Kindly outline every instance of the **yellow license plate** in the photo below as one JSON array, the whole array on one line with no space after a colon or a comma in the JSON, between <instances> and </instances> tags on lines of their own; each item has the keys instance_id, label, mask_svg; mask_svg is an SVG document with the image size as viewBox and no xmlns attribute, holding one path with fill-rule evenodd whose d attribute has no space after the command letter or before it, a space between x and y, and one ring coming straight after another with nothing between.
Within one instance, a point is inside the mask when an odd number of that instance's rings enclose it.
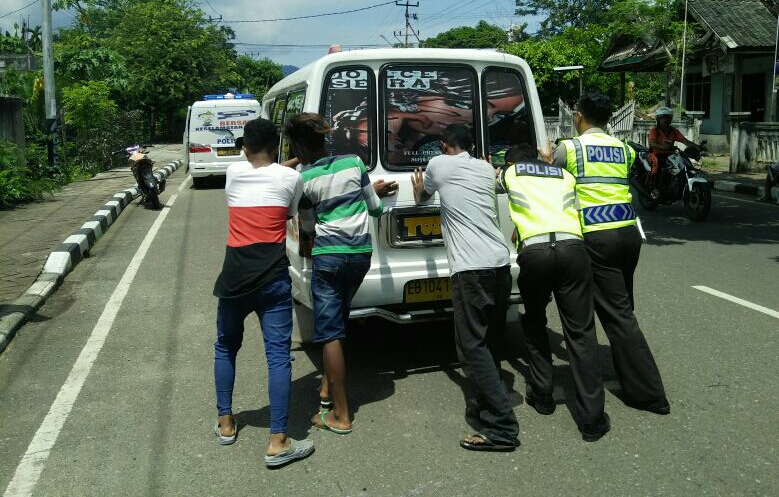
<instances>
[{"instance_id":1,"label":"yellow license plate","mask_svg":"<svg viewBox=\"0 0 779 497\"><path fill-rule=\"evenodd\" d=\"M239 149L235 148L221 148L217 149L217 156L235 156L240 155L241 151Z\"/></svg>"},{"instance_id":2,"label":"yellow license plate","mask_svg":"<svg viewBox=\"0 0 779 497\"><path fill-rule=\"evenodd\" d=\"M432 278L430 279L413 280L406 283L404 289L404 303L413 303L437 301L451 300L451 282L450 278Z\"/></svg>"},{"instance_id":3,"label":"yellow license plate","mask_svg":"<svg viewBox=\"0 0 779 497\"><path fill-rule=\"evenodd\" d=\"M401 219L401 226L402 238L405 240L411 240L438 239L442 237L440 216L435 215L431 216L408 216Z\"/></svg>"}]
</instances>

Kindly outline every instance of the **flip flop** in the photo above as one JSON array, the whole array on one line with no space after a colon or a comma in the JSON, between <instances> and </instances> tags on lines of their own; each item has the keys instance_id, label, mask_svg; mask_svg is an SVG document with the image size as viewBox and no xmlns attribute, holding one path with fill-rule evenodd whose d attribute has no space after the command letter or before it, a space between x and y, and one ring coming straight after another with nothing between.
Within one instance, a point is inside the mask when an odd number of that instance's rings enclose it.
<instances>
[{"instance_id":1,"label":"flip flop","mask_svg":"<svg viewBox=\"0 0 779 497\"><path fill-rule=\"evenodd\" d=\"M329 425L326 421L325 415L329 411L321 411L320 414L320 418L322 425L316 424L314 425L318 428L325 431L330 431L339 435L346 435L354 431L351 428L346 430L333 427Z\"/></svg>"},{"instance_id":2,"label":"flip flop","mask_svg":"<svg viewBox=\"0 0 779 497\"><path fill-rule=\"evenodd\" d=\"M484 441L481 443L473 443L464 439L460 441L460 446L465 449L475 451L506 452L514 451L518 445L518 443L494 442L484 435L479 433L474 433L471 437L479 438Z\"/></svg>"},{"instance_id":3,"label":"flip flop","mask_svg":"<svg viewBox=\"0 0 779 497\"><path fill-rule=\"evenodd\" d=\"M334 404L332 400L331 399L325 400L320 398L320 410L323 411L329 411L333 410Z\"/></svg>"},{"instance_id":4,"label":"flip flop","mask_svg":"<svg viewBox=\"0 0 779 497\"><path fill-rule=\"evenodd\" d=\"M219 445L228 445L232 444L236 441L237 433L237 424L234 424L235 431L232 436L222 436L220 429L219 421L217 420L214 427L214 431L218 441Z\"/></svg>"},{"instance_id":5,"label":"flip flop","mask_svg":"<svg viewBox=\"0 0 779 497\"><path fill-rule=\"evenodd\" d=\"M314 444L312 440L308 439L298 441L293 439L289 439L291 443L290 448L283 452L273 455L265 455L264 460L266 467L272 468L281 466L296 460L304 459L314 452Z\"/></svg>"}]
</instances>

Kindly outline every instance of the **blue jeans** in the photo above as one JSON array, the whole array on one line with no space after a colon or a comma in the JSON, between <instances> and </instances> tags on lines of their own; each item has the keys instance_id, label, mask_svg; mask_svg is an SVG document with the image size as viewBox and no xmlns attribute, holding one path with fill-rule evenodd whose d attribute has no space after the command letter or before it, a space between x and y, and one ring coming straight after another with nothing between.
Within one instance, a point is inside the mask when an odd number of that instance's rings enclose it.
<instances>
[{"instance_id":1,"label":"blue jeans","mask_svg":"<svg viewBox=\"0 0 779 497\"><path fill-rule=\"evenodd\" d=\"M313 273L312 280L313 313L314 317L314 342L320 343L327 342L344 338L352 300L370 267L371 253L360 254L331 254L314 256L312 269Z\"/></svg>"},{"instance_id":2,"label":"blue jeans","mask_svg":"<svg viewBox=\"0 0 779 497\"><path fill-rule=\"evenodd\" d=\"M252 312L256 312L260 321L268 367L268 388L271 416L270 433L286 433L291 389L291 361L292 305L290 276L286 275L250 294L237 298L228 299L220 298L217 311L217 339L215 343L214 372L218 415L232 414L232 396L235 377L235 363L237 354L241 346L244 330L244 320Z\"/></svg>"}]
</instances>

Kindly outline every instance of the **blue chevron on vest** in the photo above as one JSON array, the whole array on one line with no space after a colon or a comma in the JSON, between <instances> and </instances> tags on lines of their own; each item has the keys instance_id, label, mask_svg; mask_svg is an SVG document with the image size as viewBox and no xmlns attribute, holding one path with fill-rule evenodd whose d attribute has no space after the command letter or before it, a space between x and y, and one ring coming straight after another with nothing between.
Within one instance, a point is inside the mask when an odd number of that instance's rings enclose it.
<instances>
[{"instance_id":1,"label":"blue chevron on vest","mask_svg":"<svg viewBox=\"0 0 779 497\"><path fill-rule=\"evenodd\" d=\"M582 212L585 225L589 225L609 222L626 221L636 218L636 214L631 204L627 203L619 204L602 205L585 208Z\"/></svg>"}]
</instances>

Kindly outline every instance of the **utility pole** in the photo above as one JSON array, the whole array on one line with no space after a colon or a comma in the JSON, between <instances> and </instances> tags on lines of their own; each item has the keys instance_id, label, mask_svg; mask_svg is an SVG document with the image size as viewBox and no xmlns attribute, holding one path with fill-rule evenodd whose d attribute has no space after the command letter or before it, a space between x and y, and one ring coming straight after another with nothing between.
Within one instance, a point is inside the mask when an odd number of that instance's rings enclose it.
<instances>
[{"instance_id":1,"label":"utility pole","mask_svg":"<svg viewBox=\"0 0 779 497\"><path fill-rule=\"evenodd\" d=\"M409 35L410 21L409 7L419 7L419 2L412 4L407 1L405 3L401 3L397 0L396 0L395 5L405 7L405 41L404 45L407 49L409 46L408 41ZM412 32L415 31L411 27Z\"/></svg>"},{"instance_id":2,"label":"utility pole","mask_svg":"<svg viewBox=\"0 0 779 497\"><path fill-rule=\"evenodd\" d=\"M44 85L44 98L46 121L46 129L48 145L48 157L50 165L56 165L56 156L54 146L54 138L56 130L56 120L57 116L56 99L56 93L52 45L52 27L51 0L42 0L43 19L42 36Z\"/></svg>"}]
</instances>

